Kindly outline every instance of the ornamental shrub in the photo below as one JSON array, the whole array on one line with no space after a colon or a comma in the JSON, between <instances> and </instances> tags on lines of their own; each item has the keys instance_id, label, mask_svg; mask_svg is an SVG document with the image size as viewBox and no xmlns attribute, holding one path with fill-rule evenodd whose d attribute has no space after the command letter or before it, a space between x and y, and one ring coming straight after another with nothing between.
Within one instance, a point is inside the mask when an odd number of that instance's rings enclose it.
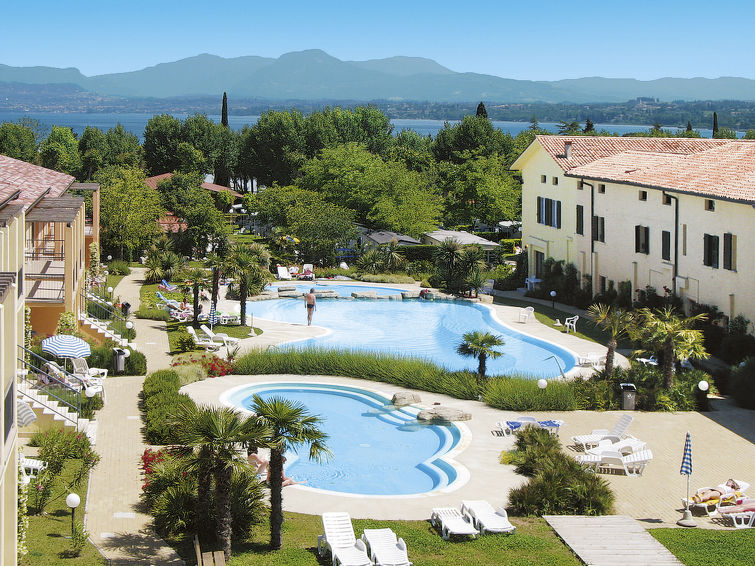
<instances>
[{"instance_id":1,"label":"ornamental shrub","mask_svg":"<svg viewBox=\"0 0 755 566\"><path fill-rule=\"evenodd\" d=\"M545 389L539 389L536 379L524 377L498 377L488 379L482 396L484 402L493 407L504 410L525 411L565 411L577 409L577 403L572 385L568 382L551 380Z\"/></svg>"},{"instance_id":2,"label":"ornamental shrub","mask_svg":"<svg viewBox=\"0 0 755 566\"><path fill-rule=\"evenodd\" d=\"M755 357L749 357L732 371L730 379L730 391L739 406L749 409L755 409Z\"/></svg>"},{"instance_id":3,"label":"ornamental shrub","mask_svg":"<svg viewBox=\"0 0 755 566\"><path fill-rule=\"evenodd\" d=\"M125 276L130 275L131 271L129 266L127 262L120 260L113 260L107 267L109 274L120 275Z\"/></svg>"},{"instance_id":4,"label":"ornamental shrub","mask_svg":"<svg viewBox=\"0 0 755 566\"><path fill-rule=\"evenodd\" d=\"M177 393L181 386L178 374L172 370L160 370L150 374L145 380L142 393L144 415L145 421L146 436L148 443L155 445L172 444L176 443L177 439L175 428L171 426L170 421L182 405L194 403L188 396Z\"/></svg>"}]
</instances>

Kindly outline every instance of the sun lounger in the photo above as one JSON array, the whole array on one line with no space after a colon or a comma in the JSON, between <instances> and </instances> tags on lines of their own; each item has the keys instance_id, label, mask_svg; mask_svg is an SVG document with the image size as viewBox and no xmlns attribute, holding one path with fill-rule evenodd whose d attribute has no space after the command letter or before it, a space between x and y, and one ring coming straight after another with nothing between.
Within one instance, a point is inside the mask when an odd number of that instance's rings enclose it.
<instances>
[{"instance_id":1,"label":"sun lounger","mask_svg":"<svg viewBox=\"0 0 755 566\"><path fill-rule=\"evenodd\" d=\"M229 346L236 346L239 342L239 338L230 337L225 333L215 333L209 328L204 324L199 327L203 332L211 341L222 344L227 347Z\"/></svg>"},{"instance_id":2,"label":"sun lounger","mask_svg":"<svg viewBox=\"0 0 755 566\"><path fill-rule=\"evenodd\" d=\"M651 450L644 450L623 456L619 451L604 451L598 455L588 454L578 455L576 458L579 463L596 471L607 470L620 469L624 471L625 475L634 477L642 475L645 467L652 460L653 456Z\"/></svg>"},{"instance_id":3,"label":"sun lounger","mask_svg":"<svg viewBox=\"0 0 755 566\"><path fill-rule=\"evenodd\" d=\"M97 381L98 379L101 386L101 380L107 378L108 370L100 368L89 368L87 361L83 358L72 358L73 370L74 375L83 379L84 380L92 380Z\"/></svg>"},{"instance_id":4,"label":"sun lounger","mask_svg":"<svg viewBox=\"0 0 755 566\"><path fill-rule=\"evenodd\" d=\"M334 566L370 566L372 562L367 554L364 542L356 539L349 514L344 512L330 512L322 514L322 519L324 534L318 536L318 552L321 557L329 550L331 555L331 561Z\"/></svg>"},{"instance_id":5,"label":"sun lounger","mask_svg":"<svg viewBox=\"0 0 755 566\"><path fill-rule=\"evenodd\" d=\"M37 477L39 473L47 468L47 462L38 459L28 458L20 454L20 465L25 471L27 475L31 478Z\"/></svg>"},{"instance_id":6,"label":"sun lounger","mask_svg":"<svg viewBox=\"0 0 755 566\"><path fill-rule=\"evenodd\" d=\"M646 443L636 438L630 436L617 442L606 439L599 441L598 445L586 450L586 454L599 455L605 451L616 451L625 455L647 449Z\"/></svg>"},{"instance_id":7,"label":"sun lounger","mask_svg":"<svg viewBox=\"0 0 755 566\"><path fill-rule=\"evenodd\" d=\"M410 566L413 564L409 561L408 557L406 544L402 538L398 538L393 530L389 528L382 528L380 529L365 529L361 538L368 548L370 558L376 566Z\"/></svg>"},{"instance_id":8,"label":"sun lounger","mask_svg":"<svg viewBox=\"0 0 755 566\"><path fill-rule=\"evenodd\" d=\"M552 434L558 434L559 429L565 422L557 419L537 421L534 417L524 416L520 416L515 419L506 421L499 421L497 424L504 436L512 434L523 427L530 426L547 429Z\"/></svg>"},{"instance_id":9,"label":"sun lounger","mask_svg":"<svg viewBox=\"0 0 755 566\"><path fill-rule=\"evenodd\" d=\"M695 509L705 511L709 516L713 517L722 511L722 507L735 505L740 501L748 499L746 492L750 485L749 483L739 480L734 480L740 488L731 493L727 494L720 498L710 499L705 501L697 502L691 499L682 498L682 505L686 508L688 505L690 509ZM709 487L704 487L696 490L696 495L717 488Z\"/></svg>"},{"instance_id":10,"label":"sun lounger","mask_svg":"<svg viewBox=\"0 0 755 566\"><path fill-rule=\"evenodd\" d=\"M160 284L158 285L158 289L164 289L170 292L174 292L178 290L178 287L170 284L164 279L162 279Z\"/></svg>"},{"instance_id":11,"label":"sun lounger","mask_svg":"<svg viewBox=\"0 0 755 566\"><path fill-rule=\"evenodd\" d=\"M613 442L617 442L626 436L626 431L633 420L633 416L628 414L623 414L612 430L602 429L595 429L589 434L585 435L573 436L572 441L577 445L581 445L585 451L591 446L595 446L602 440L606 439Z\"/></svg>"},{"instance_id":12,"label":"sun lounger","mask_svg":"<svg viewBox=\"0 0 755 566\"><path fill-rule=\"evenodd\" d=\"M276 269L277 271L277 278L281 280L291 280L292 278L291 274L289 272L286 268L286 267L278 265Z\"/></svg>"},{"instance_id":13,"label":"sun lounger","mask_svg":"<svg viewBox=\"0 0 755 566\"><path fill-rule=\"evenodd\" d=\"M462 503L461 512L465 514L471 519L472 523L482 534L489 533L504 533L513 534L516 528L509 521L506 511L502 508L494 509L487 501L481 500L464 500Z\"/></svg>"},{"instance_id":14,"label":"sun lounger","mask_svg":"<svg viewBox=\"0 0 755 566\"><path fill-rule=\"evenodd\" d=\"M462 535L475 537L480 533L473 525L470 518L460 512L457 508L451 507L441 507L437 508L433 508L430 519L433 526L440 527L442 537L447 540L453 535Z\"/></svg>"},{"instance_id":15,"label":"sun lounger","mask_svg":"<svg viewBox=\"0 0 755 566\"><path fill-rule=\"evenodd\" d=\"M220 348L221 344L216 343L209 339L205 337L201 337L197 335L195 329L191 326L187 326L187 330L190 336L193 338L195 345L205 348L207 350L216 350Z\"/></svg>"},{"instance_id":16,"label":"sun lounger","mask_svg":"<svg viewBox=\"0 0 755 566\"><path fill-rule=\"evenodd\" d=\"M739 529L746 528L751 528L755 527L755 499L745 499L739 504L728 509L721 509L721 513L722 517L730 519L732 522L734 527Z\"/></svg>"}]
</instances>

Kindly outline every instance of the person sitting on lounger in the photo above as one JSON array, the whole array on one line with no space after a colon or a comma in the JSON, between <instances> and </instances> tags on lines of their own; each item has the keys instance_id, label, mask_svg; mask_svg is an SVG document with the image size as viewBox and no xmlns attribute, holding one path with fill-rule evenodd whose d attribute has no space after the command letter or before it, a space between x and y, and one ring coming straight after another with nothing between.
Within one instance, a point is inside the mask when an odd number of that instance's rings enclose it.
<instances>
[{"instance_id":1,"label":"person sitting on lounger","mask_svg":"<svg viewBox=\"0 0 755 566\"><path fill-rule=\"evenodd\" d=\"M295 480L291 477L286 477L285 472L283 466L281 470L282 487L306 483L306 480L298 481ZM269 466L268 468L266 481L269 485L271 477L271 472ZM287 458L283 457L282 462L285 466L286 459Z\"/></svg>"},{"instance_id":2,"label":"person sitting on lounger","mask_svg":"<svg viewBox=\"0 0 755 566\"><path fill-rule=\"evenodd\" d=\"M699 493L692 496L692 502L699 503L714 499L720 499L723 497L734 494L740 487L735 480L729 479L726 483L718 486L716 488L704 490Z\"/></svg>"},{"instance_id":3,"label":"person sitting on lounger","mask_svg":"<svg viewBox=\"0 0 755 566\"><path fill-rule=\"evenodd\" d=\"M250 465L254 466L257 474L263 474L267 472L269 475L269 460L266 459L259 456L257 452L257 447L247 449L247 459Z\"/></svg>"},{"instance_id":4,"label":"person sitting on lounger","mask_svg":"<svg viewBox=\"0 0 755 566\"><path fill-rule=\"evenodd\" d=\"M755 512L755 500L751 499L750 500L746 500L740 504L728 506L721 507L717 510L722 514L739 513L751 512Z\"/></svg>"}]
</instances>

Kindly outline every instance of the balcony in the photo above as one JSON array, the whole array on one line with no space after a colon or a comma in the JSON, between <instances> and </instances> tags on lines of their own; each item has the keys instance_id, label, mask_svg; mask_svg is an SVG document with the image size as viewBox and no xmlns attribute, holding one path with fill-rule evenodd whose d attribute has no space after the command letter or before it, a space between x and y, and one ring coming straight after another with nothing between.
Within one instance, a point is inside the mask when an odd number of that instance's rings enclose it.
<instances>
[{"instance_id":1,"label":"balcony","mask_svg":"<svg viewBox=\"0 0 755 566\"><path fill-rule=\"evenodd\" d=\"M65 264L64 241L56 239L46 239L41 241L27 241L26 245L24 269L25 274L24 291L27 300L34 301L57 302L65 302Z\"/></svg>"}]
</instances>

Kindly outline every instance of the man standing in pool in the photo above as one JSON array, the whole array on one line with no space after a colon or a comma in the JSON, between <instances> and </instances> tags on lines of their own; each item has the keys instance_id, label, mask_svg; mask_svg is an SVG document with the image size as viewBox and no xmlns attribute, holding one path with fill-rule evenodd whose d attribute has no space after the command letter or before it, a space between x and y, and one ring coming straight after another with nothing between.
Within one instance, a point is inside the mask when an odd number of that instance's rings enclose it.
<instances>
[{"instance_id":1,"label":"man standing in pool","mask_svg":"<svg viewBox=\"0 0 755 566\"><path fill-rule=\"evenodd\" d=\"M305 305L307 312L307 323L309 327L311 325L313 313L316 307L316 297L314 292L314 288L311 288L309 292L305 296Z\"/></svg>"}]
</instances>

